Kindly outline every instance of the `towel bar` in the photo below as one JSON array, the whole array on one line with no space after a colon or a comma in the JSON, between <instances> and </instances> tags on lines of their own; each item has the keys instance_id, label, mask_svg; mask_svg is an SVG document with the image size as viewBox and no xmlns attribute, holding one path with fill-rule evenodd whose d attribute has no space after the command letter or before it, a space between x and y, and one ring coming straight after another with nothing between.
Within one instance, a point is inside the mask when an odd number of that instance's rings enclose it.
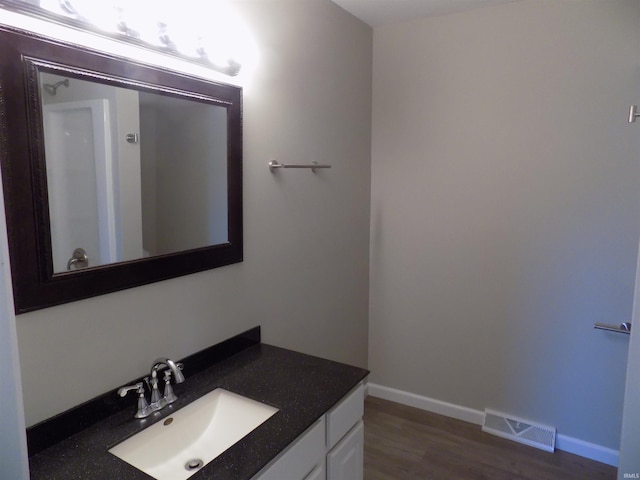
<instances>
[{"instance_id":1,"label":"towel bar","mask_svg":"<svg viewBox=\"0 0 640 480\"><path fill-rule=\"evenodd\" d=\"M276 169L287 168L296 168L311 169L315 173L316 169L331 168L331 165L325 165L317 164L315 161L310 164L286 164L280 163L275 160L271 160L268 164L269 168L273 173Z\"/></svg>"}]
</instances>

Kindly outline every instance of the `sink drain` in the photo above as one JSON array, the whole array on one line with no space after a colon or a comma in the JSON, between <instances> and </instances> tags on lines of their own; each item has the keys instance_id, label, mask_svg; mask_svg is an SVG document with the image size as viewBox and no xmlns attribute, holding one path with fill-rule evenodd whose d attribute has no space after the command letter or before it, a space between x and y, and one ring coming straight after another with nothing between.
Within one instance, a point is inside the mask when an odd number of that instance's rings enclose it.
<instances>
[{"instance_id":1,"label":"sink drain","mask_svg":"<svg viewBox=\"0 0 640 480\"><path fill-rule=\"evenodd\" d=\"M204 463L201 459L192 459L188 461L187 461L185 465L185 469L188 471L192 471L197 470L203 467Z\"/></svg>"}]
</instances>

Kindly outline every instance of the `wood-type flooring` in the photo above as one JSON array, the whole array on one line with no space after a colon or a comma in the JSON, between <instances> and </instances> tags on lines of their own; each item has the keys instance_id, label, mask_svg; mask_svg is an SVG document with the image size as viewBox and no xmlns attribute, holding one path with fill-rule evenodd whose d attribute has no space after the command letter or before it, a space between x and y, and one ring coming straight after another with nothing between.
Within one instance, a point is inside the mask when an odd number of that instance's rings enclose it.
<instances>
[{"instance_id":1,"label":"wood-type flooring","mask_svg":"<svg viewBox=\"0 0 640 480\"><path fill-rule=\"evenodd\" d=\"M562 451L550 453L482 432L480 426L369 396L365 402L365 413L364 480L615 480L617 471L614 467Z\"/></svg>"}]
</instances>

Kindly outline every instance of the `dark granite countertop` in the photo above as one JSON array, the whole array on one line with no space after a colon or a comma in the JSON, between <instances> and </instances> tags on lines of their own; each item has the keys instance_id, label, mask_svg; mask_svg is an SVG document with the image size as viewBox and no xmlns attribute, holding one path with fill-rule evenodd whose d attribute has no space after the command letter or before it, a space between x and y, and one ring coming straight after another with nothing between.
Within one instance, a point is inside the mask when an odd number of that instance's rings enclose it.
<instances>
[{"instance_id":1,"label":"dark granite countertop","mask_svg":"<svg viewBox=\"0 0 640 480\"><path fill-rule=\"evenodd\" d=\"M108 452L108 449L144 428L168 416L173 412L212 390L219 387L277 407L280 411L255 430L192 476L190 480L242 480L251 478L369 374L366 370L268 345L258 343L191 376L185 365L186 383L173 386L179 398L175 403L146 419L133 419L134 408L127 408L111 415L30 457L31 480L74 480L78 479L97 480L147 480L153 478Z\"/></svg>"}]
</instances>

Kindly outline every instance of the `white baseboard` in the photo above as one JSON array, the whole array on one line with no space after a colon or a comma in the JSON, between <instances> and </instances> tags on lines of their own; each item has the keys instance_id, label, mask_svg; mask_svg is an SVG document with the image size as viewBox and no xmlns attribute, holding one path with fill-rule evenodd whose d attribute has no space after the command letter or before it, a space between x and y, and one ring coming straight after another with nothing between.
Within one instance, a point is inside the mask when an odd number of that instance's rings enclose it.
<instances>
[{"instance_id":1,"label":"white baseboard","mask_svg":"<svg viewBox=\"0 0 640 480\"><path fill-rule=\"evenodd\" d=\"M482 425L484 421L484 412L407 392L369 382L365 394L372 396L454 418L478 425ZM613 466L618 466L619 452L612 449L561 434L557 434L555 448Z\"/></svg>"},{"instance_id":2,"label":"white baseboard","mask_svg":"<svg viewBox=\"0 0 640 480\"><path fill-rule=\"evenodd\" d=\"M606 447L557 433L556 440L556 448L568 452L603 463L616 467L618 466L619 460L619 451Z\"/></svg>"},{"instance_id":3,"label":"white baseboard","mask_svg":"<svg viewBox=\"0 0 640 480\"><path fill-rule=\"evenodd\" d=\"M368 394L372 396L439 414L480 425L484 422L484 412L479 411L426 397L392 388L379 385L372 383L368 383Z\"/></svg>"}]
</instances>

